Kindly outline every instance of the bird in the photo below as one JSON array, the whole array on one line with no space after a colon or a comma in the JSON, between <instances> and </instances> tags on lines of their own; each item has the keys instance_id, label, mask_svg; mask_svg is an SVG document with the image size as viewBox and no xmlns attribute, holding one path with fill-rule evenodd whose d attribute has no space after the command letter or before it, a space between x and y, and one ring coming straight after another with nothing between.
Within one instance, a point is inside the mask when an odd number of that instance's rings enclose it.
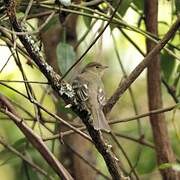
<instances>
[{"instance_id":1,"label":"bird","mask_svg":"<svg viewBox=\"0 0 180 180\"><path fill-rule=\"evenodd\" d=\"M74 79L72 83L72 86L74 90L77 100L77 102L81 104L82 106L87 108L91 115L92 122L94 129L98 130L102 130L102 129L108 132L112 131L111 130L109 125L103 112L103 107L106 103L106 101L104 87L102 79L104 72L104 71L109 67L98 62L89 62L82 70Z\"/></svg>"}]
</instances>

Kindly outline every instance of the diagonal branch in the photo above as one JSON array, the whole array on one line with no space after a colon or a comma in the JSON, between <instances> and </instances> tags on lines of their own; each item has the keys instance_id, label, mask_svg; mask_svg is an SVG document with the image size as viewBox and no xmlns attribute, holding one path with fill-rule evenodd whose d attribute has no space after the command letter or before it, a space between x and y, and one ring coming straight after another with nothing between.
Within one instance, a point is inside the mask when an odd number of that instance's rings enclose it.
<instances>
[{"instance_id":1,"label":"diagonal branch","mask_svg":"<svg viewBox=\"0 0 180 180\"><path fill-rule=\"evenodd\" d=\"M114 93L110 98L107 103L104 107L104 111L105 113L109 113L113 107L119 99L121 96L131 85L138 77L142 72L151 62L154 56L158 54L161 50L175 34L178 29L180 25L180 17L179 15L176 21L171 27L162 40L160 40L158 44L152 49L142 61L139 65L136 66L136 67L131 73L124 81L120 82L119 86Z\"/></svg>"}]
</instances>

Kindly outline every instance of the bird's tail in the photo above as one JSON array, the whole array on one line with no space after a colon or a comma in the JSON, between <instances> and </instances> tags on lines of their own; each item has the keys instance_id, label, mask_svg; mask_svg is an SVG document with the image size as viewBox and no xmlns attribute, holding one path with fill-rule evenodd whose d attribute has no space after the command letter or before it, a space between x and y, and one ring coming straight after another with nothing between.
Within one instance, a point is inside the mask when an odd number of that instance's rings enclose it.
<instances>
[{"instance_id":1,"label":"bird's tail","mask_svg":"<svg viewBox=\"0 0 180 180\"><path fill-rule=\"evenodd\" d=\"M108 123L102 110L95 108L93 108L93 113L92 111L93 115L93 124L95 129L99 130L103 129L109 132L111 131L110 127Z\"/></svg>"}]
</instances>

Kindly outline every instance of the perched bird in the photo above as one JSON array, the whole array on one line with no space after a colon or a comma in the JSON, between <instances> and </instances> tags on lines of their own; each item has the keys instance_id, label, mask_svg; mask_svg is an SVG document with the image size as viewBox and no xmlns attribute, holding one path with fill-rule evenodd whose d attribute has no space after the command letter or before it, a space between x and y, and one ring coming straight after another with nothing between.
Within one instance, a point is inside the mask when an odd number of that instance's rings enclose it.
<instances>
[{"instance_id":1,"label":"perched bird","mask_svg":"<svg viewBox=\"0 0 180 180\"><path fill-rule=\"evenodd\" d=\"M107 121L103 112L103 106L105 105L106 101L105 96L103 83L101 79L107 66L101 64L97 62L92 62L88 64L82 70L73 81L72 86L76 94L78 102L82 105L84 106L90 111L93 122L93 125L96 130L100 130L103 129L109 132L110 131L110 127Z\"/></svg>"}]
</instances>

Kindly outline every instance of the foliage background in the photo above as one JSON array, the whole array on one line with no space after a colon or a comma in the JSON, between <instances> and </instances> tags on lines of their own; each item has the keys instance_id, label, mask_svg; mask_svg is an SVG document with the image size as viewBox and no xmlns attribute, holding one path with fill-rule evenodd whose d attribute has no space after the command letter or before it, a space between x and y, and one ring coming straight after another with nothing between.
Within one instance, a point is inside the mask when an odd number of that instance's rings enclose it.
<instances>
[{"instance_id":1,"label":"foliage background","mask_svg":"<svg viewBox=\"0 0 180 180\"><path fill-rule=\"evenodd\" d=\"M143 58L143 57L134 47L122 34L117 28L112 27L107 29L100 39L86 55L81 65L82 68L87 62L97 59L110 66L104 77L105 89L107 94L107 98L111 96L123 76L115 50L116 45L122 63L128 75ZM158 168L156 164L155 153L153 149L123 138L119 138L120 143L133 163L137 162L136 169L141 179L160 179ZM11 121L5 115L0 114L1 121L0 132L0 136L3 136L8 144L10 144L18 150L26 155L41 167L53 174L54 179L58 179L48 165L34 148L30 146L26 147L26 141L23 135ZM0 175L1 179L11 180L20 179L28 179L27 171L32 180L44 178L32 169L25 165L23 161L1 146L0 159ZM178 1L159 0L159 13L158 17L159 25L159 37L161 37L166 33L176 17L177 5ZM79 46L76 53L64 42L65 46L59 45L59 49L57 49L57 58L59 54L71 61L70 64L85 51L89 43L94 37L102 26L102 21L99 19L90 32ZM143 1L124 1L124 3L119 11L126 22L131 25L137 26L140 19L140 15L143 14ZM139 115L148 111L146 87L146 71L144 71L132 86ZM176 68L180 67L179 62L175 58L170 56L163 50L161 54L162 68L162 76L170 86L173 84L179 72ZM131 99L127 90L113 109L108 118L109 120L120 119L134 115L134 110ZM38 101L42 101L42 105L47 108L50 112L56 113L56 108L54 104L57 100L52 93L51 89L45 84L34 83L32 86ZM176 153L177 158L180 158L180 140L176 129L180 128L179 120L180 114L179 110L176 110L174 120L172 119L173 115L172 111L166 113L166 117L170 137L174 152ZM116 124L112 126L115 132L135 138L139 138L138 125L137 121L130 122ZM11 56L8 63L0 74L0 80L23 80L15 62ZM7 96L15 102L21 105L34 115L34 106L29 102L4 86L0 85L0 92ZM27 65L27 61L21 56L20 58L29 81L41 81L46 82L45 78L38 70ZM76 29L78 40L89 29L89 19L79 16ZM145 37L133 31L124 30L127 34L140 48L144 52L146 51L145 42ZM140 128L148 142L153 143L150 125L147 117L141 119L141 126ZM1 38L0 45L0 70L4 66L11 53ZM162 85L164 108L174 104L174 102L164 85ZM62 146L57 139L56 141L47 141L48 147L53 150L58 158ZM108 175L106 167L100 156L94 148L94 156L98 159L96 166ZM40 125L36 124L35 131L44 137L51 136L51 133ZM6 83L26 94L26 90L23 83ZM175 46L179 47L179 35L178 32L171 42ZM35 19L28 21L35 30L38 25L38 21ZM52 28L57 21L48 22L51 24L43 29L48 32L48 28ZM70 65L64 64L60 72L65 72ZM53 121L54 119L45 113L42 113L44 118ZM119 149L115 147L115 151L118 157L123 156ZM126 159L122 157L122 161L126 168L129 168ZM54 130L56 125L49 122L48 127ZM180 80L176 94L178 98L180 94ZM145 29L144 23L142 20L138 28ZM17 108L19 112L23 117L28 118L26 114ZM177 49L173 49L174 53L179 57L180 53ZM111 33L112 32L116 43L114 44ZM18 16L23 16L20 10ZM71 53L62 55L66 51ZM70 77L74 76L74 71ZM27 122L31 126L32 122ZM44 54L42 48L42 56ZM64 63L60 62L61 66Z\"/></svg>"}]
</instances>

